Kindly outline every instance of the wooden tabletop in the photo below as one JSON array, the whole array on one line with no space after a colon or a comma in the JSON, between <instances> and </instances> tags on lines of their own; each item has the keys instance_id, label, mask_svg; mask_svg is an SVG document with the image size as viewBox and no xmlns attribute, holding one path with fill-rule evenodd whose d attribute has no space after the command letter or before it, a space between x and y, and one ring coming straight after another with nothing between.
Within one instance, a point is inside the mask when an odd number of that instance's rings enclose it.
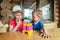
<instances>
[{"instance_id":1,"label":"wooden tabletop","mask_svg":"<svg viewBox=\"0 0 60 40\"><path fill-rule=\"evenodd\" d=\"M34 33L30 36L26 35L28 34L23 34L20 32L10 32L4 33L0 33L0 40L60 40L60 29L59 29L55 28L57 29L52 29L48 30L51 35L51 38L47 38L49 39L45 38L45 39L38 35L40 34L36 31L34 31Z\"/></svg>"}]
</instances>

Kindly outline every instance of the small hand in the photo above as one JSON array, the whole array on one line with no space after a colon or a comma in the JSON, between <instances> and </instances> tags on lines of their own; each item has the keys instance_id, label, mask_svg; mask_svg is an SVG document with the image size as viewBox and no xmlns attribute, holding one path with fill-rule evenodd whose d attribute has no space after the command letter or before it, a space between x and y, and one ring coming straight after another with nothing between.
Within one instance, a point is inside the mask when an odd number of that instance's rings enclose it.
<instances>
[{"instance_id":1,"label":"small hand","mask_svg":"<svg viewBox=\"0 0 60 40\"><path fill-rule=\"evenodd\" d=\"M21 23L20 19L19 21L16 21L18 27Z\"/></svg>"},{"instance_id":2,"label":"small hand","mask_svg":"<svg viewBox=\"0 0 60 40\"><path fill-rule=\"evenodd\" d=\"M51 38L51 36L47 33L43 33L40 35L44 38Z\"/></svg>"}]
</instances>

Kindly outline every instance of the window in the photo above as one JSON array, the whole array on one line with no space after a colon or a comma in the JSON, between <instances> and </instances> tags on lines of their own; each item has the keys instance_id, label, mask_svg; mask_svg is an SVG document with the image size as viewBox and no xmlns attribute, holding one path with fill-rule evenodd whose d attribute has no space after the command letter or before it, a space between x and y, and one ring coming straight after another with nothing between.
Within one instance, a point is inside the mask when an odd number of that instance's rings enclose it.
<instances>
[{"instance_id":1,"label":"window","mask_svg":"<svg viewBox=\"0 0 60 40\"><path fill-rule=\"evenodd\" d=\"M24 18L32 19L32 11L34 10L30 9L24 9Z\"/></svg>"},{"instance_id":2,"label":"window","mask_svg":"<svg viewBox=\"0 0 60 40\"><path fill-rule=\"evenodd\" d=\"M46 22L50 22L50 21L54 20L54 12L53 14L54 10L53 8L55 7L51 6L54 4L51 4L49 0L46 0L46 4L44 0L41 0L39 3L38 0L34 0L30 1L28 0L24 0L23 4L24 3L23 7L24 5L23 9L24 7L23 11L24 9L24 18L28 18L31 19L32 17L32 11L35 9L39 8L42 12L43 16L42 14L42 20ZM42 5L42 3L43 3L43 4Z\"/></svg>"},{"instance_id":3,"label":"window","mask_svg":"<svg viewBox=\"0 0 60 40\"><path fill-rule=\"evenodd\" d=\"M51 15L50 4L46 5L43 7L39 9L41 10L43 15L42 16L43 20L45 20L50 21L51 17Z\"/></svg>"}]
</instances>

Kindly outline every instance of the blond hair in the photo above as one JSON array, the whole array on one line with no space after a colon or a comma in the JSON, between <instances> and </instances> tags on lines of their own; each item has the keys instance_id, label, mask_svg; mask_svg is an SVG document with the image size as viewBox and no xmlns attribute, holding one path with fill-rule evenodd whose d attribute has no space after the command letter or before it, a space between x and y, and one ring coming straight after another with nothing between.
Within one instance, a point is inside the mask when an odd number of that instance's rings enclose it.
<instances>
[{"instance_id":1,"label":"blond hair","mask_svg":"<svg viewBox=\"0 0 60 40\"><path fill-rule=\"evenodd\" d=\"M20 10L13 12L13 14L17 13L21 13L23 16L24 13Z\"/></svg>"},{"instance_id":2,"label":"blond hair","mask_svg":"<svg viewBox=\"0 0 60 40\"><path fill-rule=\"evenodd\" d=\"M32 15L36 12L37 15L40 19L42 16L42 11L37 9L33 11L32 14Z\"/></svg>"}]
</instances>

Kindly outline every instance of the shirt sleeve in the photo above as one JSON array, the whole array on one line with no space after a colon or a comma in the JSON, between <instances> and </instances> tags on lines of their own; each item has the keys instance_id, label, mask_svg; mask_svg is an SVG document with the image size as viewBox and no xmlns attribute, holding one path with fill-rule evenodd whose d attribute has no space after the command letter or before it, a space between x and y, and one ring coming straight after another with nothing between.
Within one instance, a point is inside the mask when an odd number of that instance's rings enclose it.
<instances>
[{"instance_id":1,"label":"shirt sleeve","mask_svg":"<svg viewBox=\"0 0 60 40\"><path fill-rule=\"evenodd\" d=\"M15 26L15 24L13 20L10 20L9 23L9 25Z\"/></svg>"},{"instance_id":2,"label":"shirt sleeve","mask_svg":"<svg viewBox=\"0 0 60 40\"><path fill-rule=\"evenodd\" d=\"M42 22L40 22L40 27L44 27L44 23Z\"/></svg>"}]
</instances>

